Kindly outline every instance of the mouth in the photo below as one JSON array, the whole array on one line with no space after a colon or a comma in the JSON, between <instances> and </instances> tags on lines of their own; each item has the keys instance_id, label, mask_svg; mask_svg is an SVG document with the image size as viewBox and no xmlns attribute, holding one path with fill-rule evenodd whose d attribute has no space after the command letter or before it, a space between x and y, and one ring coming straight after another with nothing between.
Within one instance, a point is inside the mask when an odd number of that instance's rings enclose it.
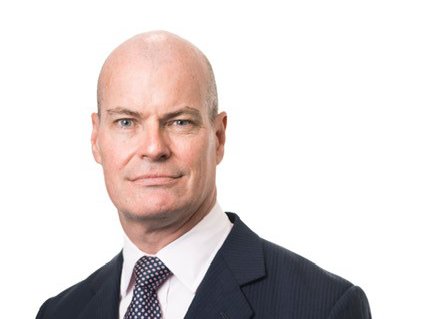
<instances>
[{"instance_id":1,"label":"mouth","mask_svg":"<svg viewBox=\"0 0 427 319\"><path fill-rule=\"evenodd\" d=\"M154 187L159 186L166 186L174 183L182 177L183 176L179 174L175 175L153 174L148 174L144 175L138 176L137 177L129 179L132 182L139 185L144 186Z\"/></svg>"}]
</instances>

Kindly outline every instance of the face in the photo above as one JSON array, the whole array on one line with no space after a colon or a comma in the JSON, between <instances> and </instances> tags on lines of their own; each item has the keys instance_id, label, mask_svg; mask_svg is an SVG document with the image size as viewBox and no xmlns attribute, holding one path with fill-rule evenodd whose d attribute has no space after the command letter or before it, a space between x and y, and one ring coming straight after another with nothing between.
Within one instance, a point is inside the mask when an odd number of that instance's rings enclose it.
<instances>
[{"instance_id":1,"label":"face","mask_svg":"<svg viewBox=\"0 0 427 319\"><path fill-rule=\"evenodd\" d=\"M216 165L222 160L224 148L226 119L225 113L221 113L212 121L205 102L205 83L202 71L174 62L158 64L145 62L125 62L113 64L104 75L105 89L102 90L100 114L93 114L92 150L96 161L102 165L108 193L121 214L129 219L145 220L154 219L185 219L209 202L216 200L215 177Z\"/></svg>"}]
</instances>

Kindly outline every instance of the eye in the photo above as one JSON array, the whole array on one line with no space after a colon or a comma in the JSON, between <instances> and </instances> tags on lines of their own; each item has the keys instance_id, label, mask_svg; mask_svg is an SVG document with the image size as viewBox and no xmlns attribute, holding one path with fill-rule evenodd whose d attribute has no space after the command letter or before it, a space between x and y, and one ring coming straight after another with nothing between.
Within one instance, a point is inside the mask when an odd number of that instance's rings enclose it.
<instances>
[{"instance_id":1,"label":"eye","mask_svg":"<svg viewBox=\"0 0 427 319\"><path fill-rule=\"evenodd\" d=\"M187 126L193 123L189 120L182 119L178 119L173 121L173 124L177 126Z\"/></svg>"},{"instance_id":2,"label":"eye","mask_svg":"<svg viewBox=\"0 0 427 319\"><path fill-rule=\"evenodd\" d=\"M133 126L134 124L133 120L132 119L128 119L127 118L123 119L120 119L115 122L121 127L124 128L129 128Z\"/></svg>"}]
</instances>

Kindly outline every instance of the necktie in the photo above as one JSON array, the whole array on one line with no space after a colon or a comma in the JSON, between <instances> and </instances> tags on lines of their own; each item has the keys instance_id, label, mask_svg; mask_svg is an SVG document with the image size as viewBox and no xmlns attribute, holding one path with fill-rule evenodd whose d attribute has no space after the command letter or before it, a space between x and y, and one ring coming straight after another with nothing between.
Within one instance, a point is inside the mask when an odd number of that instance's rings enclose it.
<instances>
[{"instance_id":1,"label":"necktie","mask_svg":"<svg viewBox=\"0 0 427 319\"><path fill-rule=\"evenodd\" d=\"M124 319L157 319L161 318L161 314L160 305L157 296L156 290L168 277L171 273L170 271L159 258L155 257L143 256L137 262L134 269L136 280L132 300L125 314Z\"/></svg>"}]
</instances>

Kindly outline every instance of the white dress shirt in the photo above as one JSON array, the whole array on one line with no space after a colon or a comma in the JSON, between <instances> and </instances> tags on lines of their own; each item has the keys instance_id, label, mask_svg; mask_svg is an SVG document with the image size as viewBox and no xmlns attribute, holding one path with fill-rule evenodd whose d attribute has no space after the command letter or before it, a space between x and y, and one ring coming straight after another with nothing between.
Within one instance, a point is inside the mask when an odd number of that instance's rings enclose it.
<instances>
[{"instance_id":1,"label":"white dress shirt","mask_svg":"<svg viewBox=\"0 0 427 319\"><path fill-rule=\"evenodd\" d=\"M183 319L194 297L196 290L204 277L214 257L224 242L230 231L233 225L217 203L212 209L199 223L186 233L160 250L156 255L168 267L172 274L162 285L157 292L163 319ZM133 273L134 267L139 258L145 255L150 255L139 250L125 234L123 252L123 265L121 277L119 313L119 319L123 318L132 299L135 280Z\"/></svg>"}]
</instances>

